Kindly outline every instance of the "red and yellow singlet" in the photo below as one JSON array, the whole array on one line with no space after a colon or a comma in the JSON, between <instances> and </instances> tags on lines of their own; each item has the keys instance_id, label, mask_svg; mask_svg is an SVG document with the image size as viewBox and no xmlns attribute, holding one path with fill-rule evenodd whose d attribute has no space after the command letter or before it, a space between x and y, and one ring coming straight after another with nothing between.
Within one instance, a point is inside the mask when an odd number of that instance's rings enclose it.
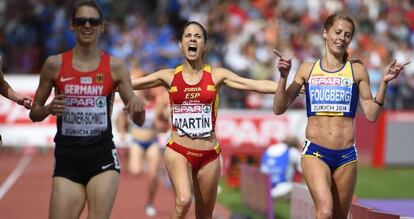
<instances>
[{"instance_id":1,"label":"red and yellow singlet","mask_svg":"<svg viewBox=\"0 0 414 219\"><path fill-rule=\"evenodd\" d=\"M219 100L217 91L212 78L211 68L209 64L204 66L201 80L197 84L191 85L186 83L182 75L183 69L183 65L179 65L175 70L174 77L169 91L171 110L172 128L181 136L186 135L192 138L201 138L210 136L214 130Z\"/></svg>"}]
</instances>

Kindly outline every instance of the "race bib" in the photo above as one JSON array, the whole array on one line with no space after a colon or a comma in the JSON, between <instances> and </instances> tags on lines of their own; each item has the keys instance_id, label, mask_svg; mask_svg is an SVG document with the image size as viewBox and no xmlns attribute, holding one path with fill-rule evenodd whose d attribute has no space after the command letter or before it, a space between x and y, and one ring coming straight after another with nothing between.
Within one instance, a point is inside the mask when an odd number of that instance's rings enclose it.
<instances>
[{"instance_id":1,"label":"race bib","mask_svg":"<svg viewBox=\"0 0 414 219\"><path fill-rule=\"evenodd\" d=\"M69 136L97 136L103 133L107 130L108 124L107 106L107 102L105 97L76 96L66 96L64 100L65 100L65 109L64 113L62 117L62 135Z\"/></svg>"},{"instance_id":2,"label":"race bib","mask_svg":"<svg viewBox=\"0 0 414 219\"><path fill-rule=\"evenodd\" d=\"M351 101L352 93L352 86L319 86L311 85L309 91L311 110L313 112L350 112Z\"/></svg>"},{"instance_id":3,"label":"race bib","mask_svg":"<svg viewBox=\"0 0 414 219\"><path fill-rule=\"evenodd\" d=\"M192 138L199 138L211 136L210 135L213 128L212 113L212 108L211 104L172 104L172 119L173 124L177 129L177 133L181 136L186 135Z\"/></svg>"}]
</instances>

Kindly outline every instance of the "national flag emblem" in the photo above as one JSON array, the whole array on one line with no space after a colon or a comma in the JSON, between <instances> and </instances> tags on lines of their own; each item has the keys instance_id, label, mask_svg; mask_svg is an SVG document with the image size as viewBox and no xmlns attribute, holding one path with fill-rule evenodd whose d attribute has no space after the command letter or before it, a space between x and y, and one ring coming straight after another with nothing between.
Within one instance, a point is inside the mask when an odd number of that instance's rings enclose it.
<instances>
[{"instance_id":1,"label":"national flag emblem","mask_svg":"<svg viewBox=\"0 0 414 219\"><path fill-rule=\"evenodd\" d=\"M98 73L96 76L96 82L99 83L103 83L104 77L104 76L102 73Z\"/></svg>"}]
</instances>

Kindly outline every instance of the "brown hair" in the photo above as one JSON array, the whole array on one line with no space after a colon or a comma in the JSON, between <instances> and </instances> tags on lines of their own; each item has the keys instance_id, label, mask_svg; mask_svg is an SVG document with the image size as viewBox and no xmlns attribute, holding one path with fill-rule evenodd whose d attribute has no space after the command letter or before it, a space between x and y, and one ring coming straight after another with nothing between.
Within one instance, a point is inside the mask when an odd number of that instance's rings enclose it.
<instances>
[{"instance_id":1,"label":"brown hair","mask_svg":"<svg viewBox=\"0 0 414 219\"><path fill-rule=\"evenodd\" d=\"M72 10L72 19L75 18L76 13L79 8L83 6L88 6L94 8L98 11L99 15L99 17L102 21L104 19L102 10L98 4L95 0L81 0L77 1Z\"/></svg>"},{"instance_id":2,"label":"brown hair","mask_svg":"<svg viewBox=\"0 0 414 219\"><path fill-rule=\"evenodd\" d=\"M325 20L324 25L324 30L328 31L333 25L333 23L337 20L344 20L349 22L352 26L352 32L351 39L353 38L355 31L355 23L353 19L348 15L342 12L338 12L331 15ZM345 62L348 58L349 54L346 50L344 56L344 60Z\"/></svg>"},{"instance_id":3,"label":"brown hair","mask_svg":"<svg viewBox=\"0 0 414 219\"><path fill-rule=\"evenodd\" d=\"M186 28L191 25L194 24L200 27L203 33L203 35L205 42L207 42L208 36L207 31L203 25L196 21L190 21L186 23L181 30L179 36L179 40L181 43L182 37Z\"/></svg>"}]
</instances>

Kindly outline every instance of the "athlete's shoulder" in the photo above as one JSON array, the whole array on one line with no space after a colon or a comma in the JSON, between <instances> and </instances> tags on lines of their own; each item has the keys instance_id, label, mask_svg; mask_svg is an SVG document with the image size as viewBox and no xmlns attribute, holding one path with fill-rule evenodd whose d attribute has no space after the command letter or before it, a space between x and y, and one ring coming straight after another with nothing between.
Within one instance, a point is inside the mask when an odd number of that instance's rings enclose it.
<instances>
[{"instance_id":1,"label":"athlete's shoulder","mask_svg":"<svg viewBox=\"0 0 414 219\"><path fill-rule=\"evenodd\" d=\"M350 62L353 69L358 72L359 71L365 71L365 67L363 62L361 61L363 60L357 59L353 59L348 62Z\"/></svg>"},{"instance_id":2,"label":"athlete's shoulder","mask_svg":"<svg viewBox=\"0 0 414 219\"><path fill-rule=\"evenodd\" d=\"M304 78L307 78L311 72L313 68L313 67L315 64L315 62L307 62L309 61L301 63L299 67L297 72L298 76L300 76Z\"/></svg>"},{"instance_id":3,"label":"athlete's shoulder","mask_svg":"<svg viewBox=\"0 0 414 219\"><path fill-rule=\"evenodd\" d=\"M110 65L112 69L116 69L126 66L124 61L120 58L114 56L110 56L109 54L110 61Z\"/></svg>"},{"instance_id":4,"label":"athlete's shoulder","mask_svg":"<svg viewBox=\"0 0 414 219\"><path fill-rule=\"evenodd\" d=\"M299 67L299 69L310 70L315 64L315 62L306 61L306 62L301 63Z\"/></svg>"},{"instance_id":5,"label":"athlete's shoulder","mask_svg":"<svg viewBox=\"0 0 414 219\"><path fill-rule=\"evenodd\" d=\"M43 67L43 71L45 71L45 70L49 72L51 71L55 72L56 71L61 67L62 63L62 54L56 54L58 55L54 55L47 57L44 63Z\"/></svg>"},{"instance_id":6,"label":"athlete's shoulder","mask_svg":"<svg viewBox=\"0 0 414 219\"><path fill-rule=\"evenodd\" d=\"M362 60L358 59L352 59L348 61L351 63L352 67L364 67L364 62L363 64Z\"/></svg>"}]
</instances>

